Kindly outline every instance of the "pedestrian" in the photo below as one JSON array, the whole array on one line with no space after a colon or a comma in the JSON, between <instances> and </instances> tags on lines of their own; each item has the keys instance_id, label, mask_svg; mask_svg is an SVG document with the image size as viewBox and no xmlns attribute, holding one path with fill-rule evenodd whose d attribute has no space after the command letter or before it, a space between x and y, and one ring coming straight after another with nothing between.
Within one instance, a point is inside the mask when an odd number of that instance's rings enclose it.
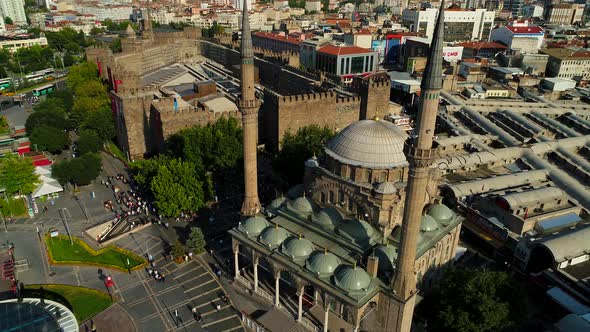
<instances>
[{"instance_id":1,"label":"pedestrian","mask_svg":"<svg viewBox=\"0 0 590 332\"><path fill-rule=\"evenodd\" d=\"M165 282L166 276L165 274L162 274L161 277L162 282Z\"/></svg>"},{"instance_id":2,"label":"pedestrian","mask_svg":"<svg viewBox=\"0 0 590 332\"><path fill-rule=\"evenodd\" d=\"M193 252L192 251L188 253L189 259L190 260L192 260Z\"/></svg>"},{"instance_id":3,"label":"pedestrian","mask_svg":"<svg viewBox=\"0 0 590 332\"><path fill-rule=\"evenodd\" d=\"M148 273L151 277L153 273L153 270L150 268L149 270L148 268Z\"/></svg>"}]
</instances>

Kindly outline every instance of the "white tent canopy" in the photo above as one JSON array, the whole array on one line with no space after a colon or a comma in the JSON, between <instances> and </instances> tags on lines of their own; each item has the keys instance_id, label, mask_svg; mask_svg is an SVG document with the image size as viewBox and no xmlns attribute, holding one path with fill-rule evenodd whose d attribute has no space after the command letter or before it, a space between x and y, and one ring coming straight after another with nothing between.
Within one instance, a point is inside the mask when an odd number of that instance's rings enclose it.
<instances>
[{"instance_id":1,"label":"white tent canopy","mask_svg":"<svg viewBox=\"0 0 590 332\"><path fill-rule=\"evenodd\" d=\"M36 198L38 197L55 193L63 191L63 187L59 184L59 182L54 179L50 177L52 171L47 167L39 167L39 166L35 168L35 173L39 174L39 178L41 182L38 187L34 191L32 196Z\"/></svg>"}]
</instances>

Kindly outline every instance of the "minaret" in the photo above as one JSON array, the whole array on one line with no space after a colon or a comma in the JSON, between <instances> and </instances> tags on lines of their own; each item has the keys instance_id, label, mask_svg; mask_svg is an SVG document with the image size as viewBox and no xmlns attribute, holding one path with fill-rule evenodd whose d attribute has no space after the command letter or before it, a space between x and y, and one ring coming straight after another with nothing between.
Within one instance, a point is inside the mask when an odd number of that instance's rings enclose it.
<instances>
[{"instance_id":1,"label":"minaret","mask_svg":"<svg viewBox=\"0 0 590 332\"><path fill-rule=\"evenodd\" d=\"M152 24L150 10L151 12L150 6L151 2L148 1L146 11L146 17L143 17L143 11L142 14L143 21L142 38L145 39L153 39L153 37Z\"/></svg>"},{"instance_id":2,"label":"minaret","mask_svg":"<svg viewBox=\"0 0 590 332\"><path fill-rule=\"evenodd\" d=\"M425 206L426 195L430 166L436 157L437 149L433 143L433 139L439 103L439 96L442 85L442 60L444 25L444 0L442 0L436 27L434 32L427 64L421 84L421 99L414 136L409 138L406 143L405 151L410 164L401 234L401 241L397 265L397 269L392 286L396 296L404 302L401 306L398 318L397 331L405 332L410 331L411 323L415 301L416 283L415 263L418 239L423 210Z\"/></svg>"},{"instance_id":3,"label":"minaret","mask_svg":"<svg viewBox=\"0 0 590 332\"><path fill-rule=\"evenodd\" d=\"M242 215L247 216L252 216L260 211L260 205L257 188L257 156L258 114L260 103L255 94L254 69L254 59L251 34L249 24L249 15L246 0L244 0L243 5L241 44L241 96L238 103L238 106L242 114L243 136L244 181L245 185L245 196L241 211Z\"/></svg>"}]
</instances>

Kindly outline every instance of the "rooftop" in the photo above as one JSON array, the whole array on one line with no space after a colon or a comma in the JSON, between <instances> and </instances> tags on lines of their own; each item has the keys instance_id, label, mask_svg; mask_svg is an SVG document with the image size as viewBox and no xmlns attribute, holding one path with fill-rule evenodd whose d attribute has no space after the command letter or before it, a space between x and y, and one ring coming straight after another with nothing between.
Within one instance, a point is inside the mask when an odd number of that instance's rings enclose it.
<instances>
[{"instance_id":1,"label":"rooftop","mask_svg":"<svg viewBox=\"0 0 590 332\"><path fill-rule=\"evenodd\" d=\"M317 52L322 53L333 55L347 55L360 54L371 53L372 51L368 49L363 48L356 46L352 46L348 45L344 46L331 45L327 45L320 48Z\"/></svg>"},{"instance_id":2,"label":"rooftop","mask_svg":"<svg viewBox=\"0 0 590 332\"><path fill-rule=\"evenodd\" d=\"M477 41L475 42L467 42L457 43L456 46L463 46L464 48L481 50L479 49L500 49L504 50L508 47L504 45L496 42L489 42Z\"/></svg>"},{"instance_id":3,"label":"rooftop","mask_svg":"<svg viewBox=\"0 0 590 332\"><path fill-rule=\"evenodd\" d=\"M581 50L577 50L564 48L553 48L551 49L543 49L539 51L543 53L562 60L586 60L590 59L590 51Z\"/></svg>"}]
</instances>

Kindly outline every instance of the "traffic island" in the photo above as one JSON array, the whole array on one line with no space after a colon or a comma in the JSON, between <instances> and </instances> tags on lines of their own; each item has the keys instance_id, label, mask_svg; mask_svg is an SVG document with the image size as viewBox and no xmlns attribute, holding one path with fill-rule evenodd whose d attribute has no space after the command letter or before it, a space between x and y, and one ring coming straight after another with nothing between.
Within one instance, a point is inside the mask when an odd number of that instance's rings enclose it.
<instances>
[{"instance_id":1,"label":"traffic island","mask_svg":"<svg viewBox=\"0 0 590 332\"><path fill-rule=\"evenodd\" d=\"M78 265L87 265L111 268L127 272L139 269L147 264L146 260L140 256L130 251L111 245L105 247L97 251L88 246L82 239L76 237L72 237L70 242L69 236L60 235L52 236L48 233L45 237L45 241L47 248L48 258L51 264Z\"/></svg>"}]
</instances>

